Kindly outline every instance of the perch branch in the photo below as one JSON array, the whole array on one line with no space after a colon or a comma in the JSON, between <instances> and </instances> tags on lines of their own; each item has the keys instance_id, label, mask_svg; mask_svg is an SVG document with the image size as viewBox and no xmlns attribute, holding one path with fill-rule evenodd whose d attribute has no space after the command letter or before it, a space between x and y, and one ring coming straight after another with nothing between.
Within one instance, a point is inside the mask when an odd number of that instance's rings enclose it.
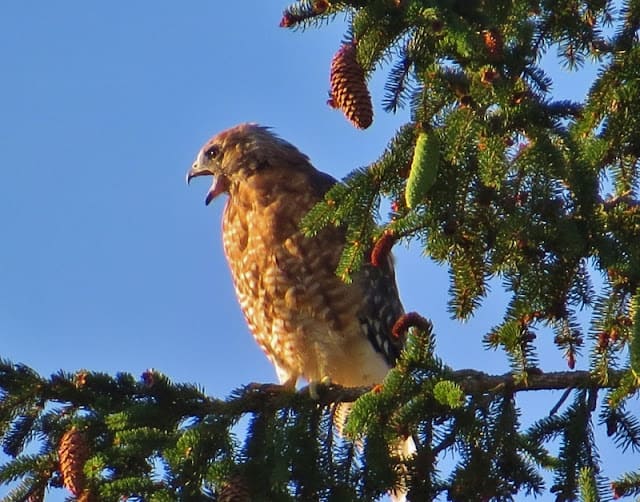
<instances>
[{"instance_id":1,"label":"perch branch","mask_svg":"<svg viewBox=\"0 0 640 502\"><path fill-rule=\"evenodd\" d=\"M575 371L536 373L529 374L526 382L517 381L512 374L492 375L476 370L465 369L452 372L446 377L458 383L464 392L469 395L495 392L499 390L509 390L513 392L548 390L564 390L576 388L611 388L617 386L624 372L620 371L611 371L606 384L600 381L587 371ZM251 384L246 386L241 394L224 402L224 406L230 406L235 413L259 412L269 408L276 409L283 405L291 405L293 395L303 399L309 399L309 391L308 386L296 392L289 388L274 384ZM337 402L353 402L365 393L371 390L371 387L358 387L350 388L332 384L319 387L317 403L321 405L327 405Z\"/></svg>"}]
</instances>

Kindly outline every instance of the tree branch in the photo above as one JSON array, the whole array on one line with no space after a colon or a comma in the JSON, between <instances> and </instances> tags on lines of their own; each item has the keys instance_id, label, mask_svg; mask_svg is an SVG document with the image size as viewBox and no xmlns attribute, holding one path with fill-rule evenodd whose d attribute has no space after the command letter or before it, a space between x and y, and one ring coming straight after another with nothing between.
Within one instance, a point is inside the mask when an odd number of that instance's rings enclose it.
<instances>
[{"instance_id":1,"label":"tree branch","mask_svg":"<svg viewBox=\"0 0 640 502\"><path fill-rule=\"evenodd\" d=\"M530 373L525 381L517 381L511 373L506 373L502 375L490 375L476 370L459 370L452 373L452 380L456 381L467 394L494 392L501 388L507 388L514 392L545 390L562 390L574 388L616 388L625 371L612 371L608 376L608 380L604 383L596 378L589 371L572 371L540 373Z\"/></svg>"},{"instance_id":2,"label":"tree branch","mask_svg":"<svg viewBox=\"0 0 640 502\"><path fill-rule=\"evenodd\" d=\"M550 390L564 390L576 388L612 388L618 385L625 371L611 371L606 382L599 381L589 371L573 371L538 373L529 374L526 381L517 381L513 374L491 375L477 370L465 369L450 372L446 377L459 384L463 391L470 395L508 391L515 392ZM290 388L275 384L260 384L254 383L246 386L235 396L224 402L224 406L232 408L233 412L239 414L244 413L261 412L267 409L277 409L283 406L295 405L296 398L306 400L310 398L309 386L295 392ZM347 387L332 384L318 386L317 404L328 405L338 402L353 402L373 387Z\"/></svg>"}]
</instances>

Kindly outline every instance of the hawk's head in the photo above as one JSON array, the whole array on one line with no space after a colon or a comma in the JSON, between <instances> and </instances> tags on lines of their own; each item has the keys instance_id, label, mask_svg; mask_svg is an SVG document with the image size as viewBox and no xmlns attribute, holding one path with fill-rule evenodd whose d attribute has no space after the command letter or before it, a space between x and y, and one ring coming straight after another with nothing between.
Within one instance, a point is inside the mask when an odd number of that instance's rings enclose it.
<instances>
[{"instance_id":1,"label":"hawk's head","mask_svg":"<svg viewBox=\"0 0 640 502\"><path fill-rule=\"evenodd\" d=\"M308 169L310 165L306 156L297 150L294 146L275 135L268 128L251 123L244 123L226 130L216 135L207 142L199 152L194 163L187 174L187 183L196 176L211 175L215 178L206 198L206 204L210 203L215 197L224 192L228 192L249 177L269 169L276 167L280 169Z\"/></svg>"}]
</instances>

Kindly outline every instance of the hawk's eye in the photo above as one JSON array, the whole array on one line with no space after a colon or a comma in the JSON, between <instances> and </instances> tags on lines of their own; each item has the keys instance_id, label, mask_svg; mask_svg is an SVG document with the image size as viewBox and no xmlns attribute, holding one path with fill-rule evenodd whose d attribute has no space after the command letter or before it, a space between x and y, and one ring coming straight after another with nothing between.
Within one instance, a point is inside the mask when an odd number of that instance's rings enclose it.
<instances>
[{"instance_id":1,"label":"hawk's eye","mask_svg":"<svg viewBox=\"0 0 640 502\"><path fill-rule=\"evenodd\" d=\"M206 155L207 159L211 160L215 158L219 155L220 151L220 150L219 146L215 145L214 145L210 147L205 151L205 157Z\"/></svg>"}]
</instances>

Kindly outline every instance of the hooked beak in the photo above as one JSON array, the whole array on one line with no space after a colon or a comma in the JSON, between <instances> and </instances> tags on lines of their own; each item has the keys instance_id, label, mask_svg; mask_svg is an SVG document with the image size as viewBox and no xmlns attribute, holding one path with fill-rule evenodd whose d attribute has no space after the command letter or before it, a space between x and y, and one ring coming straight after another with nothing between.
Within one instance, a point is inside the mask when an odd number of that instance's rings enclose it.
<instances>
[{"instance_id":1,"label":"hooked beak","mask_svg":"<svg viewBox=\"0 0 640 502\"><path fill-rule=\"evenodd\" d=\"M186 179L188 185L191 180L196 177L209 175L214 177L214 180L210 189L209 190L205 199L205 204L207 205L216 197L227 190L229 185L228 180L225 176L215 174L210 167L202 166L200 162L196 160L189 171L187 172Z\"/></svg>"},{"instance_id":2,"label":"hooked beak","mask_svg":"<svg viewBox=\"0 0 640 502\"><path fill-rule=\"evenodd\" d=\"M186 180L188 185L192 179L201 176L209 175L213 176L215 174L209 168L201 166L200 162L196 160L193 164L191 168L187 173Z\"/></svg>"}]
</instances>

